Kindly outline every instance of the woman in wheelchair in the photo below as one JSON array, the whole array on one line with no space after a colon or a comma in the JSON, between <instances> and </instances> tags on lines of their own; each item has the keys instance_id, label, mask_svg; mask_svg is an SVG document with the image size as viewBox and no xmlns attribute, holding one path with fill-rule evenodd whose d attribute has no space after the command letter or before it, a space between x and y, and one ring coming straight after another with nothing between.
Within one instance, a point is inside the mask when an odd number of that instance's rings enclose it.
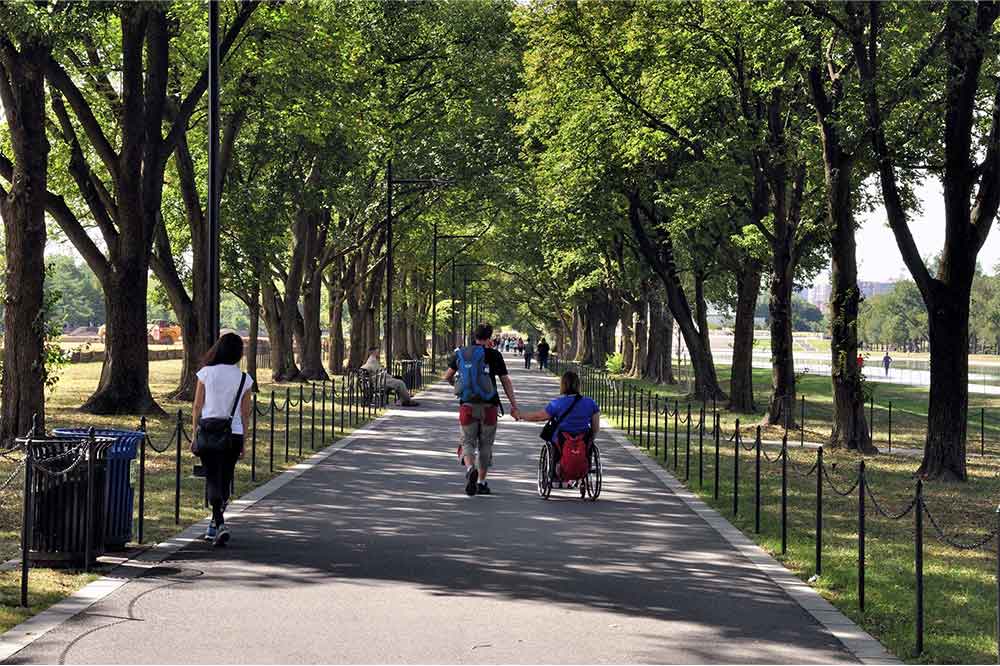
<instances>
[{"instance_id":1,"label":"woman in wheelchair","mask_svg":"<svg viewBox=\"0 0 1000 666\"><path fill-rule=\"evenodd\" d=\"M568 443L581 438L585 441L588 452L600 427L600 416L598 404L589 397L580 395L580 378L575 371L567 371L561 376L560 396L549 403L543 410L521 415L520 420L537 422L552 421L555 425L550 441L553 446L554 457L553 474L558 476L559 465L562 455L562 448Z\"/></svg>"}]
</instances>

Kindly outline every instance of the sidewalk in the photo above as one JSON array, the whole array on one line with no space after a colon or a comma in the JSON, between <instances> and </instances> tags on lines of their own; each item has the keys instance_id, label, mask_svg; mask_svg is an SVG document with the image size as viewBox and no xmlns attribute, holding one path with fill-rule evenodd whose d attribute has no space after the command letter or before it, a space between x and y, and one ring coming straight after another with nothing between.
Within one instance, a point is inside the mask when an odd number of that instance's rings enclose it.
<instances>
[{"instance_id":1,"label":"sidewalk","mask_svg":"<svg viewBox=\"0 0 1000 666\"><path fill-rule=\"evenodd\" d=\"M679 494L664 487L659 475L612 435L600 436L605 467L604 490L597 503L581 502L576 492L555 490L550 501L539 500L534 489L539 425L501 420L489 497L466 497L455 453L458 436L454 398L442 383L422 393L420 408L393 410L347 446L231 520L234 539L224 551L197 542L130 582L12 657L8 663L262 663L266 662L531 663L655 662L660 663L821 663L857 661L836 638L769 576L757 557L732 544ZM556 377L520 369L512 356L510 366L522 408L537 409L559 390Z\"/></svg>"}]
</instances>

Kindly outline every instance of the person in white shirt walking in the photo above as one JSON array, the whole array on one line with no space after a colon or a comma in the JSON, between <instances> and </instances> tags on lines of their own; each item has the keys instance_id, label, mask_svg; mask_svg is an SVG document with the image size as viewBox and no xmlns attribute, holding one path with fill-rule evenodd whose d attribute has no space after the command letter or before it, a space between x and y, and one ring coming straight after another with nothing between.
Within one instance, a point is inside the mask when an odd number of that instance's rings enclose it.
<instances>
[{"instance_id":1,"label":"person in white shirt walking","mask_svg":"<svg viewBox=\"0 0 1000 666\"><path fill-rule=\"evenodd\" d=\"M198 379L192 413L193 446L205 470L207 496L212 509L212 520L205 536L217 546L224 546L231 536L224 520L224 511L230 495L237 460L244 455L244 423L249 422L254 381L239 368L243 353L243 339L235 333L226 333L211 347L202 360L202 367L197 373ZM229 442L221 451L198 451L198 430L203 419L231 419Z\"/></svg>"},{"instance_id":2,"label":"person in white shirt walking","mask_svg":"<svg viewBox=\"0 0 1000 666\"><path fill-rule=\"evenodd\" d=\"M385 380L385 386L390 389L396 392L400 399L402 406L411 407L419 406L418 402L413 400L405 384L401 379L391 376L387 376ZM366 371L373 376L382 369L379 358L379 352L378 348L373 347L368 349L369 355L367 360L361 369Z\"/></svg>"}]
</instances>

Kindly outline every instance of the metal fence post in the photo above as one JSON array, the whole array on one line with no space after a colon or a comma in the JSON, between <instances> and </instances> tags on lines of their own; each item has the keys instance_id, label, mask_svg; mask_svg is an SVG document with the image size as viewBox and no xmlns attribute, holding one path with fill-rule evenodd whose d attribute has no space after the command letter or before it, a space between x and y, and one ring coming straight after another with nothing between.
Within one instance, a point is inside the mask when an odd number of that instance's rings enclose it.
<instances>
[{"instance_id":1,"label":"metal fence post","mask_svg":"<svg viewBox=\"0 0 1000 666\"><path fill-rule=\"evenodd\" d=\"M687 404L687 416L686 439L685 462L685 482L689 481L690 475L690 462L691 440L691 406L689 401Z\"/></svg>"},{"instance_id":2,"label":"metal fence post","mask_svg":"<svg viewBox=\"0 0 1000 666\"><path fill-rule=\"evenodd\" d=\"M644 391L641 387L639 390L638 405L638 423L637 434L640 447L644 445L644 404L645 398Z\"/></svg>"},{"instance_id":3,"label":"metal fence post","mask_svg":"<svg viewBox=\"0 0 1000 666\"><path fill-rule=\"evenodd\" d=\"M291 410L290 399L290 388L286 387L285 423L284 439L285 449L285 462L287 463L289 457L290 435L290 414Z\"/></svg>"},{"instance_id":4,"label":"metal fence post","mask_svg":"<svg viewBox=\"0 0 1000 666\"><path fill-rule=\"evenodd\" d=\"M783 555L787 553L787 458L788 454L787 441L787 435L782 439L782 467L781 472L782 476L781 501L781 552Z\"/></svg>"},{"instance_id":5,"label":"metal fence post","mask_svg":"<svg viewBox=\"0 0 1000 666\"><path fill-rule=\"evenodd\" d=\"M310 449L315 451L315 426L316 404L316 387L314 383L311 386L311 406L310 429Z\"/></svg>"},{"instance_id":6,"label":"metal fence post","mask_svg":"<svg viewBox=\"0 0 1000 666\"><path fill-rule=\"evenodd\" d=\"M740 458L741 438L740 423L738 418L736 421L736 430L734 438L734 465L733 488L733 516L738 515L739 497L739 466Z\"/></svg>"},{"instance_id":7,"label":"metal fence post","mask_svg":"<svg viewBox=\"0 0 1000 666\"><path fill-rule=\"evenodd\" d=\"M304 405L304 388L300 383L299 388L298 415L298 457L301 458L303 450L303 425L304 421L303 417Z\"/></svg>"},{"instance_id":8,"label":"metal fence post","mask_svg":"<svg viewBox=\"0 0 1000 666\"><path fill-rule=\"evenodd\" d=\"M252 394L252 412L251 435L251 481L255 483L256 477L257 430L258 428L257 422L258 414L258 394L255 390Z\"/></svg>"},{"instance_id":9,"label":"metal fence post","mask_svg":"<svg viewBox=\"0 0 1000 666\"><path fill-rule=\"evenodd\" d=\"M95 496L95 482L94 477L95 467L96 443L92 434L87 439L87 479L85 517L85 533L84 570L90 572L93 557L94 515L93 507Z\"/></svg>"},{"instance_id":10,"label":"metal fence post","mask_svg":"<svg viewBox=\"0 0 1000 666\"><path fill-rule=\"evenodd\" d=\"M703 453L704 423L706 415L706 404L703 402L700 410L699 423L699 489L703 489Z\"/></svg>"},{"instance_id":11,"label":"metal fence post","mask_svg":"<svg viewBox=\"0 0 1000 666\"><path fill-rule=\"evenodd\" d=\"M858 500L858 593L859 609L863 614L865 610L865 551L866 527L865 504L865 488L866 484L865 469L865 460L860 460L859 465Z\"/></svg>"},{"instance_id":12,"label":"metal fence post","mask_svg":"<svg viewBox=\"0 0 1000 666\"><path fill-rule=\"evenodd\" d=\"M654 402L655 428L654 426L654 457L658 458L659 454L660 426L660 419L659 406L660 396L657 395Z\"/></svg>"},{"instance_id":13,"label":"metal fence post","mask_svg":"<svg viewBox=\"0 0 1000 666\"><path fill-rule=\"evenodd\" d=\"M924 647L924 588L923 565L923 511L922 480L918 479L916 483L915 526L915 566L916 588L916 620L915 624L916 640L916 656L922 655Z\"/></svg>"},{"instance_id":14,"label":"metal fence post","mask_svg":"<svg viewBox=\"0 0 1000 666\"><path fill-rule=\"evenodd\" d=\"M178 409L175 435L177 442L175 469L175 525L179 525L180 521L180 505L181 483L182 452L183 436L183 418L182 411ZM197 437L196 432L191 435Z\"/></svg>"},{"instance_id":15,"label":"metal fence post","mask_svg":"<svg viewBox=\"0 0 1000 666\"><path fill-rule=\"evenodd\" d=\"M678 468L678 442L679 420L679 404L677 400L674 401L674 450L673 452L674 456L673 465L675 472Z\"/></svg>"},{"instance_id":16,"label":"metal fence post","mask_svg":"<svg viewBox=\"0 0 1000 666\"><path fill-rule=\"evenodd\" d=\"M822 512L823 504L822 499L823 457L823 447L821 444L817 451L817 460L816 473L817 477L816 492L816 523L815 546L815 573L818 577L822 572L822 559L821 555L822 547L822 522L823 524Z\"/></svg>"},{"instance_id":17,"label":"metal fence post","mask_svg":"<svg viewBox=\"0 0 1000 666\"><path fill-rule=\"evenodd\" d=\"M144 538L144 524L146 463L147 425L146 417L144 415L140 421L140 431L144 433L140 444L139 479L138 515L137 524L137 533L138 543L142 545Z\"/></svg>"},{"instance_id":18,"label":"metal fence post","mask_svg":"<svg viewBox=\"0 0 1000 666\"><path fill-rule=\"evenodd\" d=\"M714 472L714 499L719 500L720 484L720 453L721 419L716 408L714 411L714 439L715 449Z\"/></svg>"},{"instance_id":19,"label":"metal fence post","mask_svg":"<svg viewBox=\"0 0 1000 666\"><path fill-rule=\"evenodd\" d=\"M321 408L321 448L325 448L326 430L326 380L323 380L322 385Z\"/></svg>"},{"instance_id":20,"label":"metal fence post","mask_svg":"<svg viewBox=\"0 0 1000 666\"><path fill-rule=\"evenodd\" d=\"M340 406L340 429L341 437L345 436L345 402L347 395L347 385L346 376L341 376L341 383Z\"/></svg>"},{"instance_id":21,"label":"metal fence post","mask_svg":"<svg viewBox=\"0 0 1000 666\"><path fill-rule=\"evenodd\" d=\"M270 473L274 473L274 439L275 421L276 403L274 390L272 388L270 396L270 423L269 446L269 467Z\"/></svg>"},{"instance_id":22,"label":"metal fence post","mask_svg":"<svg viewBox=\"0 0 1000 666\"><path fill-rule=\"evenodd\" d=\"M30 433L25 448L23 503L21 538L21 570L20 593L20 606L25 608L29 606L28 599L29 557L30 545L33 535L33 478L34 466L31 436Z\"/></svg>"},{"instance_id":23,"label":"metal fence post","mask_svg":"<svg viewBox=\"0 0 1000 666\"><path fill-rule=\"evenodd\" d=\"M755 502L755 533L760 533L761 499L760 493L761 485L761 452L762 446L760 430L759 424L756 429L755 442ZM786 432L783 436L788 436Z\"/></svg>"}]
</instances>

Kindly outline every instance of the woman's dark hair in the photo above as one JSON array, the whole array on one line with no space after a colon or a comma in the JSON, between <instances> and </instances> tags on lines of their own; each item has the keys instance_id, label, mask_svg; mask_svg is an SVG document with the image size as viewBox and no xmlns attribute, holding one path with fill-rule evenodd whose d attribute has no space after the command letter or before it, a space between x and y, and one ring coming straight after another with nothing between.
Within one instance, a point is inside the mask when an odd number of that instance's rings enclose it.
<instances>
[{"instance_id":1,"label":"woman's dark hair","mask_svg":"<svg viewBox=\"0 0 1000 666\"><path fill-rule=\"evenodd\" d=\"M235 333L230 332L224 334L219 338L202 358L202 367L221 365L234 365L240 362L243 356L244 344L242 338Z\"/></svg>"},{"instance_id":2,"label":"woman's dark hair","mask_svg":"<svg viewBox=\"0 0 1000 666\"><path fill-rule=\"evenodd\" d=\"M575 395L580 393L580 380L579 376L575 371L569 370L564 373L561 378L560 393L564 395Z\"/></svg>"}]
</instances>

